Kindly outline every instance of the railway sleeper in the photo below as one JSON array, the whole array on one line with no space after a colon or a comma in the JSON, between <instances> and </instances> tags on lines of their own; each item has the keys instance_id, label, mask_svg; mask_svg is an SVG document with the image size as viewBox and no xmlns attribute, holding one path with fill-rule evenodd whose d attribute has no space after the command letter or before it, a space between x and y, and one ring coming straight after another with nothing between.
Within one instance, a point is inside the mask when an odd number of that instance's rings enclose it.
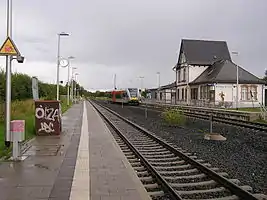
<instances>
[{"instance_id":1,"label":"railway sleeper","mask_svg":"<svg viewBox=\"0 0 267 200\"><path fill-rule=\"evenodd\" d=\"M188 199L188 198L193 199L197 199L201 198L206 199L210 199L211 197L217 199L220 197L231 197L233 194L227 189L223 187L219 187L210 189L202 190L198 190L186 191L182 191L180 190L176 192L182 197ZM239 186L243 189L248 191L248 192L252 191L252 188L249 186Z\"/></svg>"},{"instance_id":2,"label":"railway sleeper","mask_svg":"<svg viewBox=\"0 0 267 200\"><path fill-rule=\"evenodd\" d=\"M146 177L151 175L147 172L149 171L137 171L137 176L140 177Z\"/></svg>"},{"instance_id":3,"label":"railway sleeper","mask_svg":"<svg viewBox=\"0 0 267 200\"><path fill-rule=\"evenodd\" d=\"M156 157L152 158L146 158L149 162L154 163L160 163L173 162L180 161L182 160L178 157L173 157L167 158L169 157L165 158L160 157L158 158L159 157Z\"/></svg>"},{"instance_id":4,"label":"railway sleeper","mask_svg":"<svg viewBox=\"0 0 267 200\"><path fill-rule=\"evenodd\" d=\"M209 176L203 173L198 173L200 174L193 175L177 176L173 177L172 175L168 176L164 176L165 179L171 182L192 182L192 181L196 182L197 180L206 179L210 179ZM224 177L228 177L228 174L224 172L219 172L218 174Z\"/></svg>"},{"instance_id":5,"label":"railway sleeper","mask_svg":"<svg viewBox=\"0 0 267 200\"><path fill-rule=\"evenodd\" d=\"M143 166L139 166L137 167L133 167L135 171L142 172L140 171L145 171L146 170Z\"/></svg>"},{"instance_id":6,"label":"railway sleeper","mask_svg":"<svg viewBox=\"0 0 267 200\"><path fill-rule=\"evenodd\" d=\"M138 178L142 181L141 182L146 184L150 183L154 183L155 182L152 176L149 176L145 177L140 177Z\"/></svg>"},{"instance_id":7,"label":"railway sleeper","mask_svg":"<svg viewBox=\"0 0 267 200\"><path fill-rule=\"evenodd\" d=\"M153 159L156 158L154 159L163 158L171 158L178 157L173 154L169 153L167 154L157 154L151 155L153 154L148 155L146 154L142 154L148 159Z\"/></svg>"},{"instance_id":8,"label":"railway sleeper","mask_svg":"<svg viewBox=\"0 0 267 200\"><path fill-rule=\"evenodd\" d=\"M165 195L164 191L160 190L158 191L148 192L148 193L151 197L156 198L161 197Z\"/></svg>"},{"instance_id":9,"label":"railway sleeper","mask_svg":"<svg viewBox=\"0 0 267 200\"><path fill-rule=\"evenodd\" d=\"M130 162L130 163L133 168L136 167L142 167L142 163L138 161L139 162Z\"/></svg>"},{"instance_id":10,"label":"railway sleeper","mask_svg":"<svg viewBox=\"0 0 267 200\"><path fill-rule=\"evenodd\" d=\"M153 163L151 162L152 165L156 167L158 166L159 167L166 167L170 166L168 167L173 166L182 165L186 162L182 160L180 161L166 162L162 163L164 162L160 163L155 162Z\"/></svg>"},{"instance_id":11,"label":"railway sleeper","mask_svg":"<svg viewBox=\"0 0 267 200\"><path fill-rule=\"evenodd\" d=\"M211 189L217 187L218 187L222 186L215 181L213 180L209 180L207 181L194 182L188 183L171 183L171 186L177 190L184 190L188 191L191 190L196 190ZM240 181L237 179L230 179L228 180L238 185L240 184Z\"/></svg>"},{"instance_id":12,"label":"railway sleeper","mask_svg":"<svg viewBox=\"0 0 267 200\"><path fill-rule=\"evenodd\" d=\"M164 150L166 151L156 152L145 152L145 151L141 153L144 155L175 155L168 150Z\"/></svg>"}]
</instances>

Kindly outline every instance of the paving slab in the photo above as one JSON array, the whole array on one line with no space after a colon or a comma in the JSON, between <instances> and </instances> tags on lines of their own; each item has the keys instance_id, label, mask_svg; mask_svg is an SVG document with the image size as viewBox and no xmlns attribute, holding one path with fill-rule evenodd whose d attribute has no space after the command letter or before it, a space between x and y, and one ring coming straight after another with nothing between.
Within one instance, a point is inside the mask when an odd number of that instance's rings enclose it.
<instances>
[{"instance_id":1,"label":"paving slab","mask_svg":"<svg viewBox=\"0 0 267 200\"><path fill-rule=\"evenodd\" d=\"M150 199L142 184L135 173L133 169L120 149L108 128L100 116L90 103L87 103L87 114L88 122L89 140L89 144L90 188L90 196L91 200L108 199L124 200L129 200Z\"/></svg>"},{"instance_id":2,"label":"paving slab","mask_svg":"<svg viewBox=\"0 0 267 200\"><path fill-rule=\"evenodd\" d=\"M59 199L63 199L65 200L69 198L76 161L78 146L80 137L83 108L83 104L76 104L64 114L62 120L62 134L59 136L38 136L29 144L29 148L23 155L27 158L20 162L0 162L0 200L18 200Z\"/></svg>"}]
</instances>

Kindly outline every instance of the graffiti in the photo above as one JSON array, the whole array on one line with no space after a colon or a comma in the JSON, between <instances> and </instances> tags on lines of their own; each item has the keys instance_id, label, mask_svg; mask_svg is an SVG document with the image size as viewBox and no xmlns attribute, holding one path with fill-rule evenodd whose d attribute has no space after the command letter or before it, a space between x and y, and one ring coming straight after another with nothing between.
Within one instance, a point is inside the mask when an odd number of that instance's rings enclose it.
<instances>
[{"instance_id":1,"label":"graffiti","mask_svg":"<svg viewBox=\"0 0 267 200\"><path fill-rule=\"evenodd\" d=\"M55 131L53 128L53 123L51 122L50 121L48 125L46 122L41 122L40 125L41 127L38 131L38 132L43 131L47 132L45 133L50 133Z\"/></svg>"},{"instance_id":2,"label":"graffiti","mask_svg":"<svg viewBox=\"0 0 267 200\"><path fill-rule=\"evenodd\" d=\"M60 116L59 109L49 108L47 107L43 108L40 104L40 107L38 108L36 108L35 115L37 119L45 119L51 121L55 121L57 119L58 121Z\"/></svg>"},{"instance_id":3,"label":"graffiti","mask_svg":"<svg viewBox=\"0 0 267 200\"><path fill-rule=\"evenodd\" d=\"M60 105L59 103L59 107L54 104L51 103L51 104L45 102L44 104L42 101L42 104L36 105L35 113L36 121L36 130L38 133L39 134L53 134L57 133L61 130L61 126L60 123L61 123L60 119L61 119Z\"/></svg>"}]
</instances>

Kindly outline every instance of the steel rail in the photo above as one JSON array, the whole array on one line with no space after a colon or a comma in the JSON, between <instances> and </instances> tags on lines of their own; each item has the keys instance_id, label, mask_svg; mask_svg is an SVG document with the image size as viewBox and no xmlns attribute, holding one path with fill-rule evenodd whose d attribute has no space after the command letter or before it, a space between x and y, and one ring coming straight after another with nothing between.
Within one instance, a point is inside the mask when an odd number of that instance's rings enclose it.
<instances>
[{"instance_id":1,"label":"steel rail","mask_svg":"<svg viewBox=\"0 0 267 200\"><path fill-rule=\"evenodd\" d=\"M256 200L258 199L249 192L243 189L234 183L228 180L214 171L205 166L186 155L182 152L176 149L168 144L164 142L153 133L133 122L123 117L117 113L110 109L100 104L97 104L124 121L133 127L155 140L175 155L182 158L183 159L190 164L194 166L203 172L217 182L226 188L239 197L246 199Z\"/></svg>"},{"instance_id":2,"label":"steel rail","mask_svg":"<svg viewBox=\"0 0 267 200\"><path fill-rule=\"evenodd\" d=\"M156 170L147 160L133 145L123 134L114 124L111 120L108 119L91 101L89 101L91 104L97 111L105 120L113 129L122 139L135 154L139 157L141 162L152 174L152 175L157 181L163 189L163 190L169 194L170 194L171 198L174 199L182 200L182 198L170 185ZM105 109L104 106L103 108Z\"/></svg>"}]
</instances>

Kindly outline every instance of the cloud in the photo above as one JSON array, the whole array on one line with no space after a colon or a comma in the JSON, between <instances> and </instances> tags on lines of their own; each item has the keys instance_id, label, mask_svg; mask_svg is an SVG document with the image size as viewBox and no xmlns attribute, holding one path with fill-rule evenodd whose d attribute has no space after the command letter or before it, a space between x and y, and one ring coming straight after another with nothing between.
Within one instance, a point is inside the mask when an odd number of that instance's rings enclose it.
<instances>
[{"instance_id":1,"label":"cloud","mask_svg":"<svg viewBox=\"0 0 267 200\"><path fill-rule=\"evenodd\" d=\"M144 86L149 87L157 87L157 79L156 72L160 70L162 85L174 81L174 74L171 69L177 60L177 53L182 38L226 40L230 51L239 51L239 56L233 58L237 63L256 75L261 76L267 65L265 57L267 50L267 43L264 38L267 34L267 29L265 25L267 2L263 0L254 1L250 0L204 0L196 0L192 1L182 0L144 0L115 0L111 1L105 0L92 0L88 1L80 0L73 1L67 0L48 1L33 0L13 1L14 17L13 38L19 49L26 58L26 63L21 65L15 64L18 70L40 76L46 76L50 82L55 80L57 49L57 33L64 31L70 33L70 37L62 38L61 43L61 56L66 57L71 55L76 57L72 65L78 66L79 78L87 88L108 88L113 87L113 75L117 73L117 82L120 87L140 86L140 81L137 77L144 76ZM0 2L0 23L5 25L5 2ZM3 28L0 34L0 39L4 41L6 33ZM61 69L62 78L66 77L66 69ZM0 60L2 65L6 64L4 60Z\"/></svg>"}]
</instances>

